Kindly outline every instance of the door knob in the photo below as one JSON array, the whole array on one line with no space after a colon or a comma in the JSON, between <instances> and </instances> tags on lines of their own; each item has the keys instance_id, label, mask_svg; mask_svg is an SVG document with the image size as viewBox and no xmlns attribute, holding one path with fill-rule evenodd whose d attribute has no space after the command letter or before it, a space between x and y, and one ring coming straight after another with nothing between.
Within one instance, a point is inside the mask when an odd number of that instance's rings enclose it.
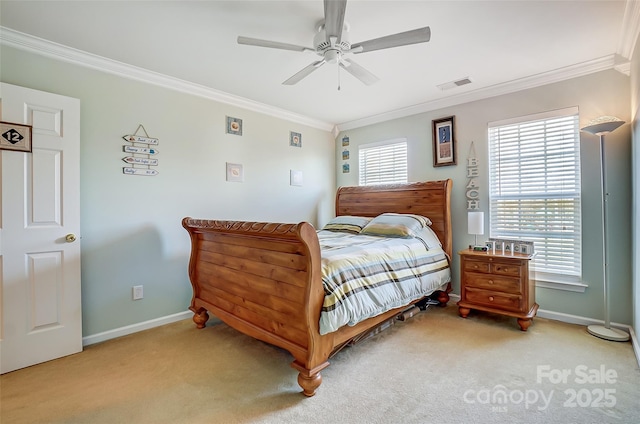
<instances>
[{"instance_id":1,"label":"door knob","mask_svg":"<svg viewBox=\"0 0 640 424\"><path fill-rule=\"evenodd\" d=\"M75 234L69 233L71 234L67 234L65 238L66 242L71 243L77 240Z\"/></svg>"}]
</instances>

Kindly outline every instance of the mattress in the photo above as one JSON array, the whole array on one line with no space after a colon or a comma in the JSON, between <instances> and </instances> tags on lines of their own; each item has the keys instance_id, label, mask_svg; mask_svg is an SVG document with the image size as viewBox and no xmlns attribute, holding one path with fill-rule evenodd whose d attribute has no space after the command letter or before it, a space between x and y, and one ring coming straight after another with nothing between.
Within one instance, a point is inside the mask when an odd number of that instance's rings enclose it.
<instances>
[{"instance_id":1,"label":"mattress","mask_svg":"<svg viewBox=\"0 0 640 424\"><path fill-rule=\"evenodd\" d=\"M450 282L451 276L449 259L442 248L427 237L383 237L322 230L318 232L322 259L322 275L325 297L320 318L320 334L328 334L345 325L353 326L366 319L405 305L429 295Z\"/></svg>"}]
</instances>

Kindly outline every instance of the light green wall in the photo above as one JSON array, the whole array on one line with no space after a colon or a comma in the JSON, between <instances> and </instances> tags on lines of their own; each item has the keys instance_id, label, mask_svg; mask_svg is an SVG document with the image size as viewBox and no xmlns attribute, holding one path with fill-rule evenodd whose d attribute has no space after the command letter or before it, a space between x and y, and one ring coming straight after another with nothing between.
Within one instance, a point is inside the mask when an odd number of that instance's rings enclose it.
<instances>
[{"instance_id":1,"label":"light green wall","mask_svg":"<svg viewBox=\"0 0 640 424\"><path fill-rule=\"evenodd\" d=\"M631 65L631 108L633 115L632 147L633 149L632 159L633 179L633 210L632 214L633 220L633 302L633 327L637 337L640 331L640 218L640 172L637 170L640 165L640 36L639 34L635 44L635 51L632 58ZM640 363L640 352L636 351L636 355Z\"/></svg>"},{"instance_id":2,"label":"light green wall","mask_svg":"<svg viewBox=\"0 0 640 424\"><path fill-rule=\"evenodd\" d=\"M479 209L485 211L485 237L488 237L488 178L487 123L572 106L579 106L581 128L591 119L604 115L614 115L630 122L630 84L628 76L611 70L540 87L367 126L343 132L336 139L337 186L357 184L358 168L357 158L359 144L403 137L408 138L409 180L414 181L453 178L452 216L454 231L454 253L473 243L473 237L467 234L465 186L468 180L466 176L466 163L472 140L479 160L481 205ZM603 319L602 250L600 199L599 151L597 137L581 134L582 145L581 149L583 200L583 279L590 287L583 293L579 293L543 288L537 288L536 296L541 308L550 311L598 319ZM631 237L630 233L631 211L631 146L630 125L626 125L607 137L607 174L610 197L610 206L608 211L610 248L611 321L630 324L632 319L631 298ZM431 120L455 115L455 131L458 149L456 166L433 168ZM342 174L341 139L346 134L350 139L350 173ZM453 292L459 294L459 258L454 254Z\"/></svg>"},{"instance_id":3,"label":"light green wall","mask_svg":"<svg viewBox=\"0 0 640 424\"><path fill-rule=\"evenodd\" d=\"M1 51L0 79L4 82L77 98L81 100L81 210L83 335L87 336L187 310L191 297L187 268L190 248L188 235L181 225L182 217L283 222L307 221L320 226L333 214L333 199L335 187L335 166L333 136L328 132L223 104L2 46ZM142 123L150 136L159 139L159 175L154 177L127 176L122 174L124 135L133 133ZM226 162L244 164L245 183L226 182ZM225 115L243 119L243 137L225 134ZM303 171L303 186L289 186L290 169ZM289 147L289 130L302 133L302 148ZM144 300L131 301L131 287L139 284L144 286Z\"/></svg>"},{"instance_id":4,"label":"light green wall","mask_svg":"<svg viewBox=\"0 0 640 424\"><path fill-rule=\"evenodd\" d=\"M472 140L481 163L481 209L487 211L488 188L486 127L488 122L571 106L580 107L581 126L599 115L615 115L630 123L630 78L612 70L532 89L342 132L335 141L327 132L155 86L138 82L1 46L0 79L5 82L79 98L82 112L81 186L83 274L83 332L86 336L186 310L191 294L186 271L190 241L179 223L183 216L210 218L294 222L305 220L321 226L333 213L335 186L357 185L357 145L404 136L409 140L409 177L411 181L453 178L454 252L463 248L473 240L466 232L466 160ZM612 321L626 323L632 322L631 179L631 126L627 124L607 138L608 179L611 202L609 213L612 303ZM537 299L544 310L602 319L602 271L600 230L598 156L596 139L583 135L582 165L583 169L584 280L590 286L584 294L538 288ZM122 175L122 135L133 132L142 123L152 137L160 138L158 177L135 177ZM458 166L436 168L432 167L431 120L455 114L458 145ZM245 183L230 183L225 181L225 161L244 164ZM243 137L224 134L224 115L236 116L245 120ZM343 175L341 136L350 136L351 172ZM304 187L289 187L289 169L304 171ZM288 147L289 130L303 133L303 148ZM145 300L131 301L131 285L144 284ZM459 293L458 257L454 257L454 292ZM635 92L637 105L638 85L636 72Z\"/></svg>"}]
</instances>

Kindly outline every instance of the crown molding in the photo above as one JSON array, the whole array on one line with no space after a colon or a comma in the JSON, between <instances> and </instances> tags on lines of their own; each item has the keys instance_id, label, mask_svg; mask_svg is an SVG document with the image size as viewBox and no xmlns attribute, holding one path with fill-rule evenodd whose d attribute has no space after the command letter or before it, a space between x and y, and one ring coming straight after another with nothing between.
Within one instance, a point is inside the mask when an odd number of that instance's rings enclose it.
<instances>
[{"instance_id":1,"label":"crown molding","mask_svg":"<svg viewBox=\"0 0 640 424\"><path fill-rule=\"evenodd\" d=\"M0 26L0 44L66 62L130 79L143 82L222 103L231 105L296 123L331 132L335 128L333 124L295 113L224 92L158 73L145 69L109 59L47 40Z\"/></svg>"},{"instance_id":2,"label":"crown molding","mask_svg":"<svg viewBox=\"0 0 640 424\"><path fill-rule=\"evenodd\" d=\"M627 61L621 64L617 65L614 66L614 69L627 76L631 76L631 63Z\"/></svg>"},{"instance_id":3,"label":"crown molding","mask_svg":"<svg viewBox=\"0 0 640 424\"><path fill-rule=\"evenodd\" d=\"M623 17L621 33L617 53L607 56L556 70L505 83L492 86L436 100L381 114L335 125L334 132L336 137L339 132L420 113L505 94L536 87L609 69L614 69L630 77L631 65L629 61L633 54L640 34L640 1L634 0L627 0Z\"/></svg>"},{"instance_id":4,"label":"crown molding","mask_svg":"<svg viewBox=\"0 0 640 424\"><path fill-rule=\"evenodd\" d=\"M640 32L640 1L627 0L622 25L621 34L618 46L617 53L628 60L632 57Z\"/></svg>"},{"instance_id":5,"label":"crown molding","mask_svg":"<svg viewBox=\"0 0 640 424\"><path fill-rule=\"evenodd\" d=\"M533 88L614 68L622 65L617 62L615 53L604 57L543 73L455 95L376 115L336 125L339 131L345 131L390 120L427 112L434 110L502 95Z\"/></svg>"},{"instance_id":6,"label":"crown molding","mask_svg":"<svg viewBox=\"0 0 640 424\"><path fill-rule=\"evenodd\" d=\"M630 65L625 61L633 51L640 29L640 2L628 0L625 11L624 26L618 53L567 67L439 99L339 124L333 124L221 91L106 58L0 26L0 44L92 69L186 93L218 102L235 106L274 117L331 132L335 138L340 132L399 118L515 92L586 75L597 72L614 68L628 75Z\"/></svg>"}]
</instances>

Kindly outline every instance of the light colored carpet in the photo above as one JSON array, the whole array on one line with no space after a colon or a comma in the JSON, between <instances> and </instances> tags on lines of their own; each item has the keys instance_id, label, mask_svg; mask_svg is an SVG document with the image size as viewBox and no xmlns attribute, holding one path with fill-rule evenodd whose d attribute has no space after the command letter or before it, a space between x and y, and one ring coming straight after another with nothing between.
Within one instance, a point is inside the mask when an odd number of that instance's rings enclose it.
<instances>
[{"instance_id":1,"label":"light colored carpet","mask_svg":"<svg viewBox=\"0 0 640 424\"><path fill-rule=\"evenodd\" d=\"M454 301L447 308L432 307L406 322L399 322L384 332L356 346L344 349L331 360L331 366L322 372L323 381L316 396L307 399L300 392L289 353L250 338L213 319L205 330L197 330L190 319L88 347L85 352L0 376L0 420L2 424L37 423L481 423L640 423L640 372L630 343L607 342L589 335L584 327L537 318L527 333L520 331L514 319L474 311L467 320L458 317Z\"/></svg>"}]
</instances>

